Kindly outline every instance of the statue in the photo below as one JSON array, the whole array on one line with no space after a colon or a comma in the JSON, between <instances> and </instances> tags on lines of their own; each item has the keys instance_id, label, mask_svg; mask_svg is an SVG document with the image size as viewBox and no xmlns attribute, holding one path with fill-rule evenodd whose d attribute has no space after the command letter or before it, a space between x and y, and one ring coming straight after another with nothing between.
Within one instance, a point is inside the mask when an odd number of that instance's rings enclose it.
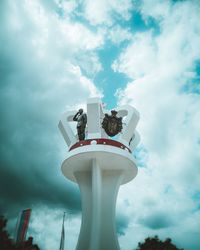
<instances>
[{"instance_id":1,"label":"statue","mask_svg":"<svg viewBox=\"0 0 200 250\"><path fill-rule=\"evenodd\" d=\"M83 109L79 109L79 110L75 115L73 118L73 121L77 121L77 129L79 140L80 141L85 139L85 129L87 122L87 116L83 111Z\"/></svg>"}]
</instances>

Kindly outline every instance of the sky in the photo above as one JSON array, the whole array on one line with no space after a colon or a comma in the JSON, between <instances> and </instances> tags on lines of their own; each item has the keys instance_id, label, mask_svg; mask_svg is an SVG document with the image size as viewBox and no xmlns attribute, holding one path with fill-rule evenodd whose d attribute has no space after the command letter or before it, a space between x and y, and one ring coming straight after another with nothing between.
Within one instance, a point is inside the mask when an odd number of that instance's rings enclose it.
<instances>
[{"instance_id":1,"label":"sky","mask_svg":"<svg viewBox=\"0 0 200 250\"><path fill-rule=\"evenodd\" d=\"M147 237L157 235L162 239L170 237L177 246L186 250L200 250L200 91L200 1L196 0L175 1L169 0L79 0L75 1L65 0L0 0L0 7L0 139L0 212L8 218L8 229L14 238L17 217L21 210L32 207L32 213L28 235L32 235L42 250L54 250L59 248L63 211L67 212L65 225L66 229L66 243L65 250L74 250L77 242L81 220L81 201L78 186L66 179L61 173L60 168L67 152L67 147L57 127L61 115L64 111L82 108L89 97L101 97L108 109L127 104L134 106L140 113L140 119L137 129L141 137L141 141L134 153L138 163L138 175L133 181L121 187L118 195L116 213L117 232L120 245L122 250L132 250Z\"/></svg>"}]
</instances>

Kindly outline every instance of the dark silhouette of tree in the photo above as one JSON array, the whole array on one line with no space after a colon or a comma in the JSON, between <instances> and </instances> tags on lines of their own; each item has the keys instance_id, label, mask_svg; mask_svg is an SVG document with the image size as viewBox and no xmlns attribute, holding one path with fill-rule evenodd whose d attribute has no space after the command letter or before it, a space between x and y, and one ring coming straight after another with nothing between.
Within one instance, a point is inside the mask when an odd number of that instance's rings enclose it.
<instances>
[{"instance_id":1,"label":"dark silhouette of tree","mask_svg":"<svg viewBox=\"0 0 200 250\"><path fill-rule=\"evenodd\" d=\"M6 229L7 221L3 216L0 216L0 249L5 250L15 250L14 245Z\"/></svg>"},{"instance_id":2,"label":"dark silhouette of tree","mask_svg":"<svg viewBox=\"0 0 200 250\"><path fill-rule=\"evenodd\" d=\"M184 250L178 248L172 243L170 238L168 238L164 241L162 241L157 237L159 236L153 236L155 237L150 237L146 238L144 242L142 243L138 243L138 246L136 250Z\"/></svg>"},{"instance_id":3,"label":"dark silhouette of tree","mask_svg":"<svg viewBox=\"0 0 200 250\"><path fill-rule=\"evenodd\" d=\"M35 244L33 244L33 237L29 237L28 240L20 243L16 244L16 248L14 249L19 250L40 250L38 246Z\"/></svg>"},{"instance_id":4,"label":"dark silhouette of tree","mask_svg":"<svg viewBox=\"0 0 200 250\"><path fill-rule=\"evenodd\" d=\"M7 221L8 220L3 217L4 216L0 216L0 250L39 250L39 247L35 244L33 244L33 239L34 238L30 237L26 241L15 244L15 242L10 238L8 233L6 229Z\"/></svg>"}]
</instances>

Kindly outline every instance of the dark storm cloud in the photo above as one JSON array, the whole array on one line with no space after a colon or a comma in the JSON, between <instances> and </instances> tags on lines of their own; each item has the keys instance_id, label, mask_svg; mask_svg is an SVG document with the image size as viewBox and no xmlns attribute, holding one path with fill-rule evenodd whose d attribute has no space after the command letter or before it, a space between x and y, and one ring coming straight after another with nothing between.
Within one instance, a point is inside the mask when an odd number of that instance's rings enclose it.
<instances>
[{"instance_id":1,"label":"dark storm cloud","mask_svg":"<svg viewBox=\"0 0 200 250\"><path fill-rule=\"evenodd\" d=\"M117 215L117 222L116 220L117 227L117 231L118 235L125 235L125 232L129 224L129 217L124 214L121 214L121 213Z\"/></svg>"},{"instance_id":2,"label":"dark storm cloud","mask_svg":"<svg viewBox=\"0 0 200 250\"><path fill-rule=\"evenodd\" d=\"M43 57L38 56L41 49L34 46L34 39L39 38L43 31L38 28L30 17L24 10L24 6L12 1L1 1L0 15L1 20L0 41L0 115L1 113L0 125L0 213L16 214L22 209L40 204L67 208L75 212L80 211L80 198L78 187L65 179L61 174L60 167L61 163L64 158L63 150L65 145L58 131L57 125L61 112L63 112L65 106L75 103L76 96L79 96L79 101L85 100L89 92L81 86L78 88L71 83L79 81L75 76L66 71L65 66L66 58L62 50L55 50L51 46L54 41L49 40L48 49Z\"/></svg>"},{"instance_id":3,"label":"dark storm cloud","mask_svg":"<svg viewBox=\"0 0 200 250\"><path fill-rule=\"evenodd\" d=\"M159 212L155 212L155 213L149 215L145 217L140 219L139 222L145 226L152 229L159 229L166 228L170 226L172 226L173 223L170 215L166 213Z\"/></svg>"},{"instance_id":4,"label":"dark storm cloud","mask_svg":"<svg viewBox=\"0 0 200 250\"><path fill-rule=\"evenodd\" d=\"M75 212L79 211L80 209L79 193L76 187L72 185L66 184L64 180L60 176L60 182L59 184L54 181L48 180L48 178L42 177L42 174L36 171L35 172L30 170L30 176L26 175L26 176L22 173L10 171L8 165L8 169L3 168L1 169L0 184L0 198L1 196L0 205L1 209L0 210L1 213L16 216L17 213L23 209L28 207L39 206L43 204L49 205L52 207L58 207L71 210ZM23 171L23 166L20 170Z\"/></svg>"}]
</instances>

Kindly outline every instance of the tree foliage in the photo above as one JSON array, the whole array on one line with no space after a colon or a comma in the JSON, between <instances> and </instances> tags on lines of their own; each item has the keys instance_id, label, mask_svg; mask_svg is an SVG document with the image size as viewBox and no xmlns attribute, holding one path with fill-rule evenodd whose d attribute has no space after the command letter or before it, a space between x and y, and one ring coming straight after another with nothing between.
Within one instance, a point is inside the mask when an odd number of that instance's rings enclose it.
<instances>
[{"instance_id":1,"label":"tree foliage","mask_svg":"<svg viewBox=\"0 0 200 250\"><path fill-rule=\"evenodd\" d=\"M9 249L10 250L14 249L14 245L11 239L8 234L7 229L6 231L7 220L2 216L0 216L0 249L5 249L5 250Z\"/></svg>"},{"instance_id":2,"label":"tree foliage","mask_svg":"<svg viewBox=\"0 0 200 250\"><path fill-rule=\"evenodd\" d=\"M147 237L143 243L138 243L138 246L136 250L184 250L179 248L178 248L173 244L171 239L169 238L168 238L164 241L160 240L157 235L153 237Z\"/></svg>"},{"instance_id":3,"label":"tree foliage","mask_svg":"<svg viewBox=\"0 0 200 250\"><path fill-rule=\"evenodd\" d=\"M157 237L159 236L153 236L155 237L150 237L146 238L144 242L142 243L138 243L138 246L136 250L183 250L176 247L172 242L170 238L168 238L164 241L162 241Z\"/></svg>"},{"instance_id":4,"label":"tree foliage","mask_svg":"<svg viewBox=\"0 0 200 250\"><path fill-rule=\"evenodd\" d=\"M8 233L6 229L7 221L8 220L3 217L4 216L0 216L0 250L39 250L39 249L37 245L33 245L33 238L31 237L26 241L16 244L15 244L14 240L13 240L10 238Z\"/></svg>"}]
</instances>

